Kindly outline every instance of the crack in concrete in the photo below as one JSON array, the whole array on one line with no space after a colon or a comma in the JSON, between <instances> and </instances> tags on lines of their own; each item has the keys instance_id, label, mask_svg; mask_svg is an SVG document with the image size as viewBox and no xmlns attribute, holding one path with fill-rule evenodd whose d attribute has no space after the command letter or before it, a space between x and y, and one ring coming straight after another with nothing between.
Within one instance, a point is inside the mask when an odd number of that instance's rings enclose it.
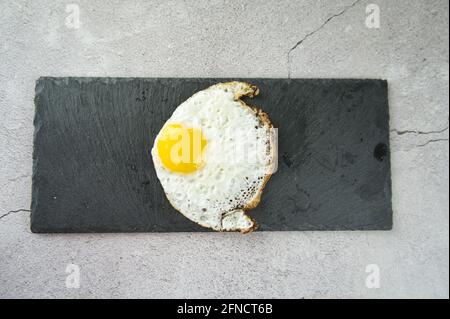
<instances>
[{"instance_id":1,"label":"crack in concrete","mask_svg":"<svg viewBox=\"0 0 450 319\"><path fill-rule=\"evenodd\" d=\"M28 209L19 209L17 210L12 210L0 216L0 220L1 219L11 214L17 213L20 212L30 212L30 210Z\"/></svg>"},{"instance_id":2,"label":"crack in concrete","mask_svg":"<svg viewBox=\"0 0 450 319\"><path fill-rule=\"evenodd\" d=\"M418 148L423 147L431 143L446 141L448 142L449 140L448 138L445 138L441 139L435 139L429 140L426 142L425 143L416 145L415 148Z\"/></svg>"},{"instance_id":3,"label":"crack in concrete","mask_svg":"<svg viewBox=\"0 0 450 319\"><path fill-rule=\"evenodd\" d=\"M288 51L287 56L288 78L289 80L291 77L291 53L295 50L301 45L303 44L303 42L313 35L321 30L331 21L335 18L340 16L344 14L350 9L356 6L361 0L356 0L351 4L347 6L341 11L338 13L332 15L323 22L319 27L312 31L307 34L300 40Z\"/></svg>"},{"instance_id":4,"label":"crack in concrete","mask_svg":"<svg viewBox=\"0 0 450 319\"><path fill-rule=\"evenodd\" d=\"M400 131L396 129L392 129L389 131L395 133L399 136L401 136L407 134L414 134L414 136L424 135L439 134L446 132L449 128L448 124L447 127L446 127L442 129L431 131L408 130L406 130ZM450 141L449 140L448 138L433 138L435 139L430 139L423 143L414 145L411 149L414 149L423 147L431 143L446 141Z\"/></svg>"},{"instance_id":5,"label":"crack in concrete","mask_svg":"<svg viewBox=\"0 0 450 319\"><path fill-rule=\"evenodd\" d=\"M424 131L412 130L408 130L400 131L396 129L392 129L391 132L393 132L397 134L397 135L412 134L420 135L437 134L442 133L448 130L449 128L449 126L447 126L447 127L440 130L430 131Z\"/></svg>"}]
</instances>

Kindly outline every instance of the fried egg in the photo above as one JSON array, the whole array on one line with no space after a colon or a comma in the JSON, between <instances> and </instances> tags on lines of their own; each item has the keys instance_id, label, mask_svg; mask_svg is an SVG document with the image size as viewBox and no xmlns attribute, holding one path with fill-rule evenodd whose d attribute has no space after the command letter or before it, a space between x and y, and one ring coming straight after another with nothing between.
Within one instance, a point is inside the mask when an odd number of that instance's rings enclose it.
<instances>
[{"instance_id":1,"label":"fried egg","mask_svg":"<svg viewBox=\"0 0 450 319\"><path fill-rule=\"evenodd\" d=\"M276 165L275 134L267 114L258 109L246 105L240 98L244 96L253 97L259 93L257 86L241 82L219 83L196 93L177 107L156 137L151 152L156 174L171 205L186 217L202 226L211 228L218 231L240 231L244 233L256 229L257 224L246 212L258 205L262 192Z\"/></svg>"}]
</instances>

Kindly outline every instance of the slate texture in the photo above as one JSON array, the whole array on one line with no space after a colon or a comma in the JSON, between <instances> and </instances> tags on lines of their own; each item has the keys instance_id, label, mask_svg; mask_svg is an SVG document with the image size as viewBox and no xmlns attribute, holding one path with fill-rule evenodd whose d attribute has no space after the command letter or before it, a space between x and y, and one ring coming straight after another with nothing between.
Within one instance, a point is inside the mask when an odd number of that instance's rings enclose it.
<instances>
[{"instance_id":1,"label":"slate texture","mask_svg":"<svg viewBox=\"0 0 450 319\"><path fill-rule=\"evenodd\" d=\"M32 232L150 232L205 231L171 207L156 176L150 154L154 138L164 123L178 105L196 92L225 79L141 78L40 78L36 86L36 99L33 184L32 188L31 225ZM250 213L260 225L260 230L385 230L392 228L389 147L389 120L387 94L387 82L379 80L244 79L260 87L260 96L247 101L269 113L274 126L278 128L279 152L279 167L265 189L260 205Z\"/></svg>"}]
</instances>

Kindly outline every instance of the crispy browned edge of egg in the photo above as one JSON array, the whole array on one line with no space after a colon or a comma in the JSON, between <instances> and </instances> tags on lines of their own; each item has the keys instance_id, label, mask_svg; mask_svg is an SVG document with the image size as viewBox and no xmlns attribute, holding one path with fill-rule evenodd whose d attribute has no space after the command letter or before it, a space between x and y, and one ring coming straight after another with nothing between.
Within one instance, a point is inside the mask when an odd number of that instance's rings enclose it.
<instances>
[{"instance_id":1,"label":"crispy browned edge of egg","mask_svg":"<svg viewBox=\"0 0 450 319\"><path fill-rule=\"evenodd\" d=\"M201 91L204 91L214 87L225 88L231 88L237 85L245 85L245 90L235 93L234 100L240 103L242 107L251 109L254 112L261 122L262 126L268 126L270 130L273 126L269 118L268 114L264 112L260 109L254 106L249 106L241 100L241 97L246 96L252 98L259 94L259 88L255 85L250 84L246 82L234 81L229 82L219 82ZM248 210L254 209L259 203L264 189L272 174L268 172L265 176L260 189L251 202L247 203L242 209L247 217L253 222L253 226L249 228L245 229L226 230L220 229L218 230L213 228L209 225L203 224L201 222L193 221L195 223L203 227L212 229L219 232L234 232L238 231L243 234L251 233L259 227L258 223L248 213L247 215ZM269 135L270 159L271 163L273 163L275 156L274 152L275 148L273 144L274 142L271 135ZM190 220L192 220L182 212L173 204L165 192L165 194L167 199L174 208L184 216Z\"/></svg>"}]
</instances>

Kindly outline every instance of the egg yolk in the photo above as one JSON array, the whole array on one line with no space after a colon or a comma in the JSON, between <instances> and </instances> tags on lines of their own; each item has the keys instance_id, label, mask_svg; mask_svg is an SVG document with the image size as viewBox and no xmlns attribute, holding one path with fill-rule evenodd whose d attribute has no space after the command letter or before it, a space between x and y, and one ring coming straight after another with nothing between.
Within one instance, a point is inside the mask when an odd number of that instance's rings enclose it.
<instances>
[{"instance_id":1,"label":"egg yolk","mask_svg":"<svg viewBox=\"0 0 450 319\"><path fill-rule=\"evenodd\" d=\"M207 143L207 141L204 137L201 130L196 128L187 128L180 124L169 124L164 126L157 141L157 146L158 154L163 166L171 172L182 173L191 173L199 169L203 164L202 154Z\"/></svg>"}]
</instances>

